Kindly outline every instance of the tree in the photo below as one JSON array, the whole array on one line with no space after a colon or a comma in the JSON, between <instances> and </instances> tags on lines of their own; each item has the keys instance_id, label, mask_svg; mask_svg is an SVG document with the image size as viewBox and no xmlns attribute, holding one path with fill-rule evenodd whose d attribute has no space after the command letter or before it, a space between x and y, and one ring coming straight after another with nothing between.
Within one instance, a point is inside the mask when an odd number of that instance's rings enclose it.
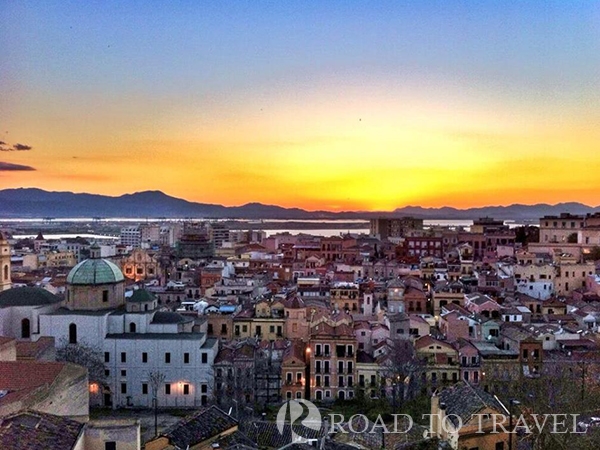
<instances>
[{"instance_id":1,"label":"tree","mask_svg":"<svg viewBox=\"0 0 600 450\"><path fill-rule=\"evenodd\" d=\"M411 341L402 339L393 341L389 348L389 352L385 361L382 365L381 378L382 376L382 386L387 387L393 397L397 395L400 405L403 401L414 398L418 394L420 387L420 378L418 375L423 371L423 363L417 358L414 347Z\"/></svg>"},{"instance_id":2,"label":"tree","mask_svg":"<svg viewBox=\"0 0 600 450\"><path fill-rule=\"evenodd\" d=\"M503 379L502 388L496 393L507 406L512 398L519 401L519 406L513 406L512 414L516 416L522 415L528 425L530 432L524 434L520 439L528 443L527 447L537 450L571 449L575 448L583 450L599 448L598 433L576 434L572 432L572 420L568 416L566 425L560 427L560 431L569 430L565 433L553 433L552 415L547 423L540 431L536 425L536 420L541 423L546 414L583 414L597 410L598 389L596 363L593 359L575 361L546 361L539 375L535 377L515 377L508 384Z\"/></svg>"},{"instance_id":3,"label":"tree","mask_svg":"<svg viewBox=\"0 0 600 450\"><path fill-rule=\"evenodd\" d=\"M527 225L528 226L522 226L515 228L515 241L523 245L527 245L528 243L532 243L539 242L539 227Z\"/></svg>"},{"instance_id":4,"label":"tree","mask_svg":"<svg viewBox=\"0 0 600 450\"><path fill-rule=\"evenodd\" d=\"M584 259L587 261L596 261L600 260L600 247L596 246L593 246L588 254L584 254Z\"/></svg>"},{"instance_id":5,"label":"tree","mask_svg":"<svg viewBox=\"0 0 600 450\"><path fill-rule=\"evenodd\" d=\"M159 371L151 371L148 375L149 380L152 391L153 399L152 399L154 410L154 418L155 436L158 436L158 392L164 381L166 377L165 374Z\"/></svg>"},{"instance_id":6,"label":"tree","mask_svg":"<svg viewBox=\"0 0 600 450\"><path fill-rule=\"evenodd\" d=\"M85 367L88 371L88 375L90 382L104 383L106 380L103 352L98 348L82 343L70 344L67 339L63 338L60 342L56 357L57 361L71 363Z\"/></svg>"}]
</instances>

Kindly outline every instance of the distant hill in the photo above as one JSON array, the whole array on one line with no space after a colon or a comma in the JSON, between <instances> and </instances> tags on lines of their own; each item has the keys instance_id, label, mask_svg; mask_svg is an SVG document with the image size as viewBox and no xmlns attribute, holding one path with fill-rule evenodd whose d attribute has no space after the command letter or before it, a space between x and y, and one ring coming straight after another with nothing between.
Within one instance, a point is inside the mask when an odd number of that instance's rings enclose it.
<instances>
[{"instance_id":1,"label":"distant hill","mask_svg":"<svg viewBox=\"0 0 600 450\"><path fill-rule=\"evenodd\" d=\"M475 219L481 217L490 217L508 220L535 220L544 215L557 215L561 213L585 214L600 211L600 207L592 207L579 203L563 203L555 205L544 204L528 205L517 204L506 206L490 206L463 210L450 207L434 208L424 208L416 206L409 206L386 212L369 212L351 211L347 212L309 211L297 208L286 208L258 203L250 203L240 206L231 207L215 204L192 202L167 195L160 191L146 191L114 197L94 194L63 192L50 192L36 188L0 189L0 218L81 217L125 217L214 218L279 219L367 219L377 217L389 217L412 216L427 219Z\"/></svg>"}]
</instances>

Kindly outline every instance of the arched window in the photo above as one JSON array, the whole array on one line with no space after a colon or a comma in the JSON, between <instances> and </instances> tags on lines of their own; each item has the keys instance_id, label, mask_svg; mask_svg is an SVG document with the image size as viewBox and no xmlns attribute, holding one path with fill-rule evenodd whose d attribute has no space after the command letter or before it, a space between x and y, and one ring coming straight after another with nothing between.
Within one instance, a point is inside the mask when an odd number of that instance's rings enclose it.
<instances>
[{"instance_id":1,"label":"arched window","mask_svg":"<svg viewBox=\"0 0 600 450\"><path fill-rule=\"evenodd\" d=\"M73 323L72 322L69 326L69 343L72 344L77 344L77 325Z\"/></svg>"},{"instance_id":2,"label":"arched window","mask_svg":"<svg viewBox=\"0 0 600 450\"><path fill-rule=\"evenodd\" d=\"M3 281L5 281L9 279L9 266L7 265L5 265L3 271Z\"/></svg>"},{"instance_id":3,"label":"arched window","mask_svg":"<svg viewBox=\"0 0 600 450\"><path fill-rule=\"evenodd\" d=\"M133 322L131 322L129 326L129 332L131 333L135 333L136 331L136 324Z\"/></svg>"},{"instance_id":4,"label":"arched window","mask_svg":"<svg viewBox=\"0 0 600 450\"><path fill-rule=\"evenodd\" d=\"M21 338L26 339L30 338L31 333L30 326L30 320L26 318L24 318L21 323Z\"/></svg>"}]
</instances>

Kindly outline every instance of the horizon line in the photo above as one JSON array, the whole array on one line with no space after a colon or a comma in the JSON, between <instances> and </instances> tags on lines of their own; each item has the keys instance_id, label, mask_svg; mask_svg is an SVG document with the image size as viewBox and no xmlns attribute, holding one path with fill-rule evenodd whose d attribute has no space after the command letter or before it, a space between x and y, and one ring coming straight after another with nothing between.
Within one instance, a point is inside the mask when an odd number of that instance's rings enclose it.
<instances>
[{"instance_id":1,"label":"horizon line","mask_svg":"<svg viewBox=\"0 0 600 450\"><path fill-rule=\"evenodd\" d=\"M534 203L530 204L520 203L498 204L473 206L466 208L461 208L445 204L445 205L437 207L426 207L412 204L410 205L398 206L394 209L390 210L341 210L337 211L324 209L312 210L301 208L297 206L285 206L269 203L263 203L259 201L251 201L237 205L230 205L219 203L206 203L201 201L184 198L171 195L160 189L152 189L130 192L125 192L117 195L113 195L83 191L48 190L37 187L17 187L11 188L0 189L0 193L12 190L37 190L48 193L63 194L86 195L91 195L111 198L116 199L129 195L143 194L148 193L156 193L161 194L173 199L185 201L189 203L216 206L220 206L230 208L242 207L254 204L271 207L276 207L284 209L295 209L310 213L329 213L333 214L356 213L395 213L398 209L411 208L420 208L426 210L437 210L448 208L465 212L475 209L490 208L506 208L514 206L534 207L539 206L545 206L556 207L560 205L574 204L593 209L600 209L600 205L595 206L586 204L575 200L560 202L554 204L548 203Z\"/></svg>"}]
</instances>

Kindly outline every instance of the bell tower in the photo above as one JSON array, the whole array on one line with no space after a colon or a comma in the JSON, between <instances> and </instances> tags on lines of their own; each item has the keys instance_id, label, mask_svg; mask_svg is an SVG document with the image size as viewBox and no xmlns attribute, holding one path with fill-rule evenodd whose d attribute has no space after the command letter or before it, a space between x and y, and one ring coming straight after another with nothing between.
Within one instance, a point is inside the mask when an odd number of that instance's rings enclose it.
<instances>
[{"instance_id":1,"label":"bell tower","mask_svg":"<svg viewBox=\"0 0 600 450\"><path fill-rule=\"evenodd\" d=\"M10 246L4 234L0 230L0 292L7 290L11 288L11 255Z\"/></svg>"}]
</instances>

